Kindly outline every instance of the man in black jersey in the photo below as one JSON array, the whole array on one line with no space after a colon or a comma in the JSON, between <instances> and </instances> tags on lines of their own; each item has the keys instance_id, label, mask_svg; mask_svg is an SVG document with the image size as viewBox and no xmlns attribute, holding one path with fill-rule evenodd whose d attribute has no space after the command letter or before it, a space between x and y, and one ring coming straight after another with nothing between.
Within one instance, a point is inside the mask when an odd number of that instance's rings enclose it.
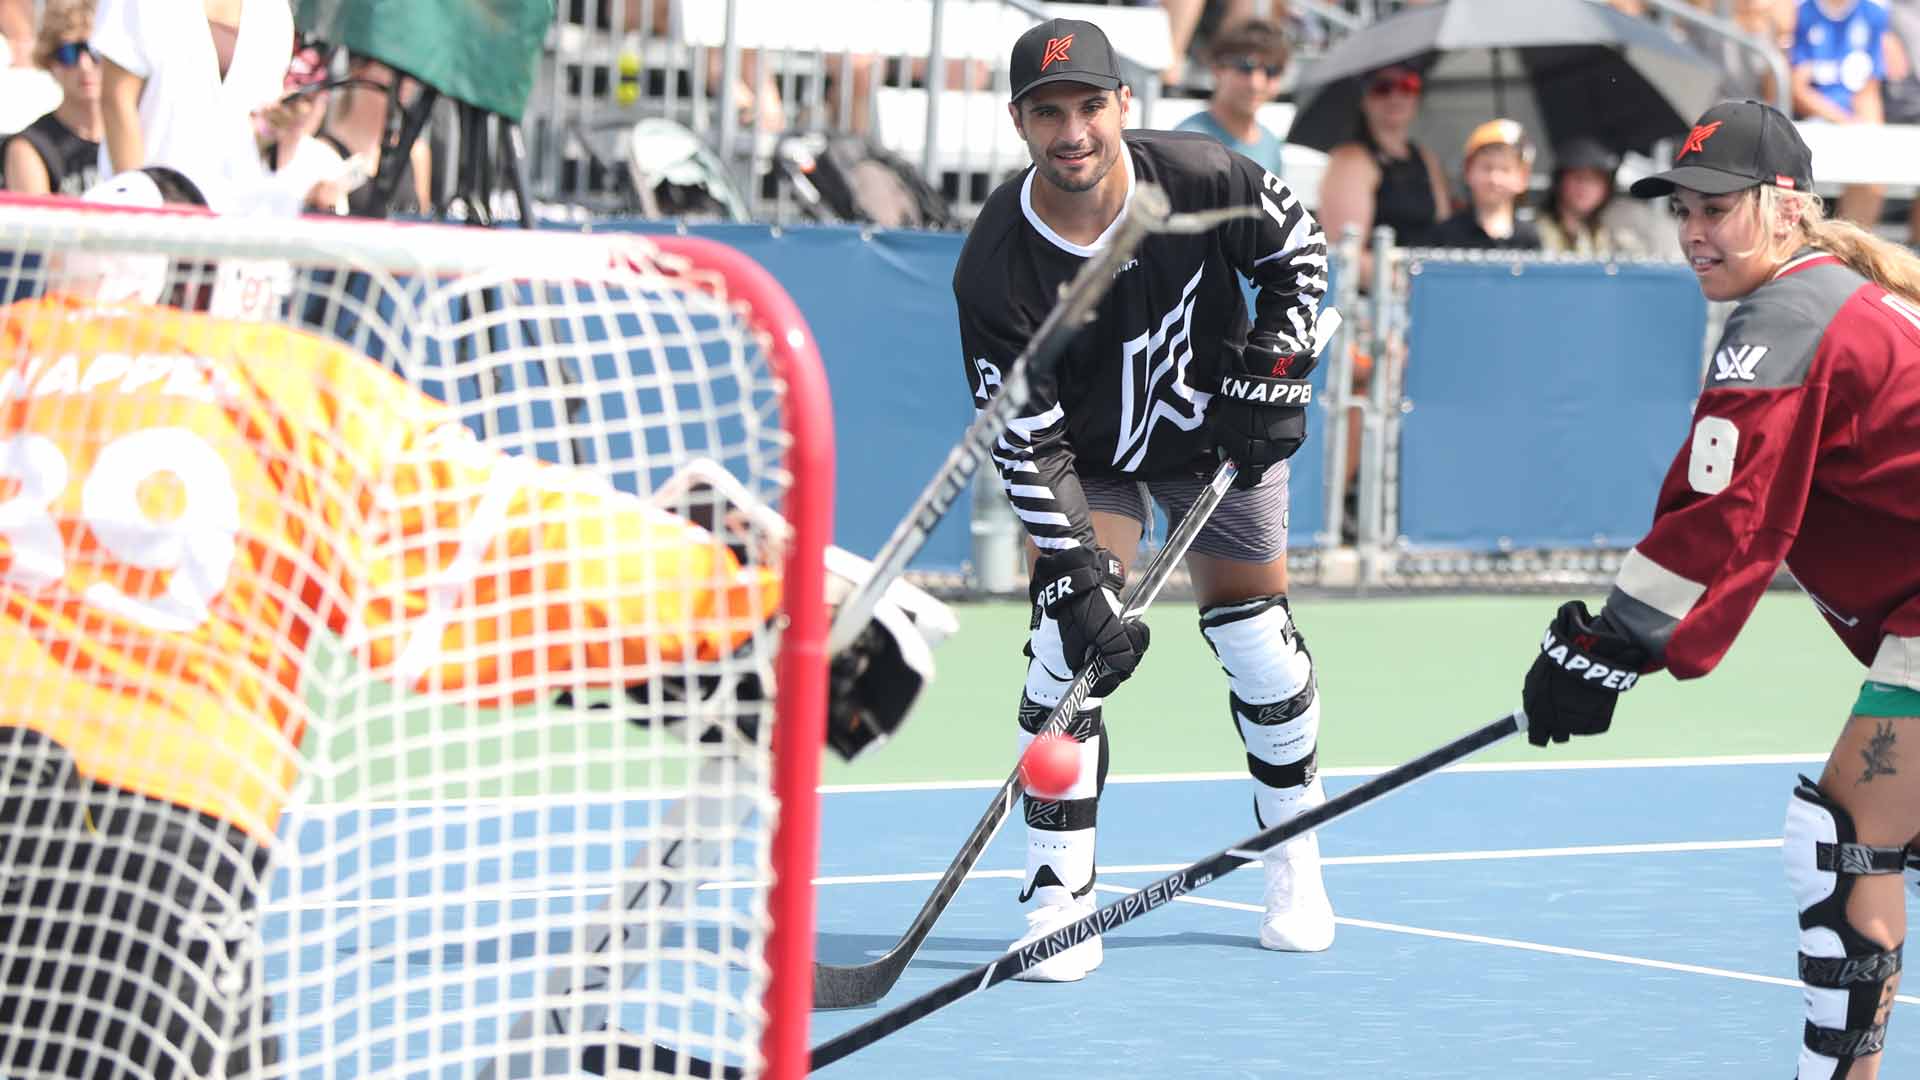
<instances>
[{"instance_id":1,"label":"man in black jersey","mask_svg":"<svg viewBox=\"0 0 1920 1080\"><path fill-rule=\"evenodd\" d=\"M1133 671L1147 645L1146 627L1121 621L1117 596L1148 516L1148 493L1177 521L1205 485L1202 478L1223 455L1241 465L1240 480L1198 536L1187 560L1201 609L1201 629L1227 673L1232 714L1246 747L1257 821L1267 827L1325 799L1314 770L1319 711L1311 661L1286 606L1287 455L1305 438L1304 390L1316 312L1327 285L1326 243L1319 227L1282 180L1202 134L1123 130L1132 101L1106 37L1091 23L1057 18L1032 28L1013 46L1011 115L1035 163L990 196L963 247L954 280L966 371L977 405L985 403L1073 274L1104 242L1138 183L1159 184L1177 211L1246 206L1254 213L1204 235L1150 235L1048 377L1033 379L1031 400L996 446L995 465L1035 548L1030 664L1019 714L1022 749L1062 697L1075 669L1098 656L1108 668L1069 730L1083 745L1082 781L1060 801L1027 796L1028 868L1022 902L1032 900L1027 941L1093 910L1095 809L1107 766L1100 701ZM1315 951L1329 947L1335 928L1313 835L1270 852L1261 943L1276 950ZM1077 981L1101 962L1096 938L1035 966L1020 977L1041 981ZM1250 277L1258 289L1251 327L1238 275Z\"/></svg>"}]
</instances>

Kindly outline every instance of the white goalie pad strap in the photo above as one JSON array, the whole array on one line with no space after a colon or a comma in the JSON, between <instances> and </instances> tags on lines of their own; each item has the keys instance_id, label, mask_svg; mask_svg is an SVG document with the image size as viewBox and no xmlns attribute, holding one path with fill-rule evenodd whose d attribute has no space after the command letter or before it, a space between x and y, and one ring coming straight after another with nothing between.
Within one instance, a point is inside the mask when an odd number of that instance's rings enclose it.
<instances>
[{"instance_id":1,"label":"white goalie pad strap","mask_svg":"<svg viewBox=\"0 0 1920 1080\"><path fill-rule=\"evenodd\" d=\"M1299 648L1286 606L1279 597L1263 597L1235 604L1210 606L1201 613L1202 630L1227 674L1234 695L1250 705L1269 705L1292 699L1309 684L1312 665L1305 651Z\"/></svg>"},{"instance_id":2,"label":"white goalie pad strap","mask_svg":"<svg viewBox=\"0 0 1920 1080\"><path fill-rule=\"evenodd\" d=\"M1850 815L1804 776L1790 799L1782 835L1785 870L1799 913L1799 967L1806 1005L1806 1022L1798 1074L1801 1080L1838 1080L1853 1058L1877 1052L1885 1036L1885 1023L1875 1021L1885 986L1900 970L1900 946L1888 949L1858 933L1847 921L1846 908L1854 877L1900 872L1905 862L1903 849L1858 844Z\"/></svg>"}]
</instances>

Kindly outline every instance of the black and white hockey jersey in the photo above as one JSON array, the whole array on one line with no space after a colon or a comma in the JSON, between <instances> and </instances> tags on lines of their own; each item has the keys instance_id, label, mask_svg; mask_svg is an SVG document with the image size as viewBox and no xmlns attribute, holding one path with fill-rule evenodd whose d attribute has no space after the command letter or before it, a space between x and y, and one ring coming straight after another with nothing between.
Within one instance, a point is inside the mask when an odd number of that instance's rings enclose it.
<instances>
[{"instance_id":1,"label":"black and white hockey jersey","mask_svg":"<svg viewBox=\"0 0 1920 1080\"><path fill-rule=\"evenodd\" d=\"M1142 180L1163 187L1176 213L1241 205L1261 211L1199 235L1151 234L1123 267L1092 321L1069 345L1048 377L1031 378L1031 401L995 446L994 458L1014 507L1037 545L1046 550L1093 544L1093 531L1079 477L1119 475L1146 480L1184 476L1209 467L1213 446L1203 427L1207 406L1222 374L1233 370L1250 328L1238 274L1257 286L1254 324L1305 347L1327 285L1327 248L1319 225L1280 179L1202 133L1127 130L1119 166L1129 170L1129 195ZM978 408L998 391L1001 378L1055 303L1060 289L1108 239L1086 248L1058 236L1034 213L1029 192L1036 176L1031 168L991 194L963 247L953 279L967 376Z\"/></svg>"}]
</instances>

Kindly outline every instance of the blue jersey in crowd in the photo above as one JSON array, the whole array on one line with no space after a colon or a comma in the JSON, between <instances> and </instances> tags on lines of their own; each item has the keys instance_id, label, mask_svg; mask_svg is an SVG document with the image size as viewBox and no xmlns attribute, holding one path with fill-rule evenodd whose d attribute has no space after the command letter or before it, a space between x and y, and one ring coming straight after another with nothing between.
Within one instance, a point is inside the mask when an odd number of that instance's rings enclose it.
<instances>
[{"instance_id":1,"label":"blue jersey in crowd","mask_svg":"<svg viewBox=\"0 0 1920 1080\"><path fill-rule=\"evenodd\" d=\"M1791 65L1796 69L1805 64L1811 68L1813 89L1850 114L1854 95L1875 79L1884 81L1886 75L1883 44L1889 21L1887 8L1878 0L1855 0L1850 9L1837 18L1828 13L1828 8L1841 6L1816 0L1800 0L1790 58Z\"/></svg>"}]
</instances>

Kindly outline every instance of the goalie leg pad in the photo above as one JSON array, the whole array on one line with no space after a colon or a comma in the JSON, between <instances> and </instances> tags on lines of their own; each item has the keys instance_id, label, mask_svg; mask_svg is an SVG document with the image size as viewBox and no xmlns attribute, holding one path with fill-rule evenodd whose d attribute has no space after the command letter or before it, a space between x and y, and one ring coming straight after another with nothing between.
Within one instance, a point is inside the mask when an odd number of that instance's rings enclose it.
<instances>
[{"instance_id":1,"label":"goalie leg pad","mask_svg":"<svg viewBox=\"0 0 1920 1080\"><path fill-rule=\"evenodd\" d=\"M1099 795L1103 789L1109 762L1102 715L1102 699L1088 697L1067 727L1066 734L1080 743L1081 765L1075 786L1061 799L1046 799L1024 792L1024 814L1027 826L1028 848L1026 875L1020 899L1023 904L1042 888L1062 889L1076 898L1090 893L1095 879L1095 833ZM1070 684L1051 678L1039 658L1030 663L1027 684L1019 709L1018 752L1023 755Z\"/></svg>"},{"instance_id":2,"label":"goalie leg pad","mask_svg":"<svg viewBox=\"0 0 1920 1080\"><path fill-rule=\"evenodd\" d=\"M1228 676L1231 713L1246 749L1248 770L1256 782L1256 817L1263 828L1285 821L1300 809L1315 780L1320 708L1311 658L1293 624L1285 597L1266 596L1202 610L1201 629Z\"/></svg>"},{"instance_id":3,"label":"goalie leg pad","mask_svg":"<svg viewBox=\"0 0 1920 1080\"><path fill-rule=\"evenodd\" d=\"M1846 909L1856 877L1903 872L1905 848L1859 844L1851 815L1811 781L1803 777L1790 798L1783 832L1785 867L1799 913L1799 968L1807 1009L1798 1080L1845 1080L1855 1059L1879 1053L1885 1041L1887 1020L1902 965L1902 944L1886 947L1862 934L1850 924Z\"/></svg>"}]
</instances>

